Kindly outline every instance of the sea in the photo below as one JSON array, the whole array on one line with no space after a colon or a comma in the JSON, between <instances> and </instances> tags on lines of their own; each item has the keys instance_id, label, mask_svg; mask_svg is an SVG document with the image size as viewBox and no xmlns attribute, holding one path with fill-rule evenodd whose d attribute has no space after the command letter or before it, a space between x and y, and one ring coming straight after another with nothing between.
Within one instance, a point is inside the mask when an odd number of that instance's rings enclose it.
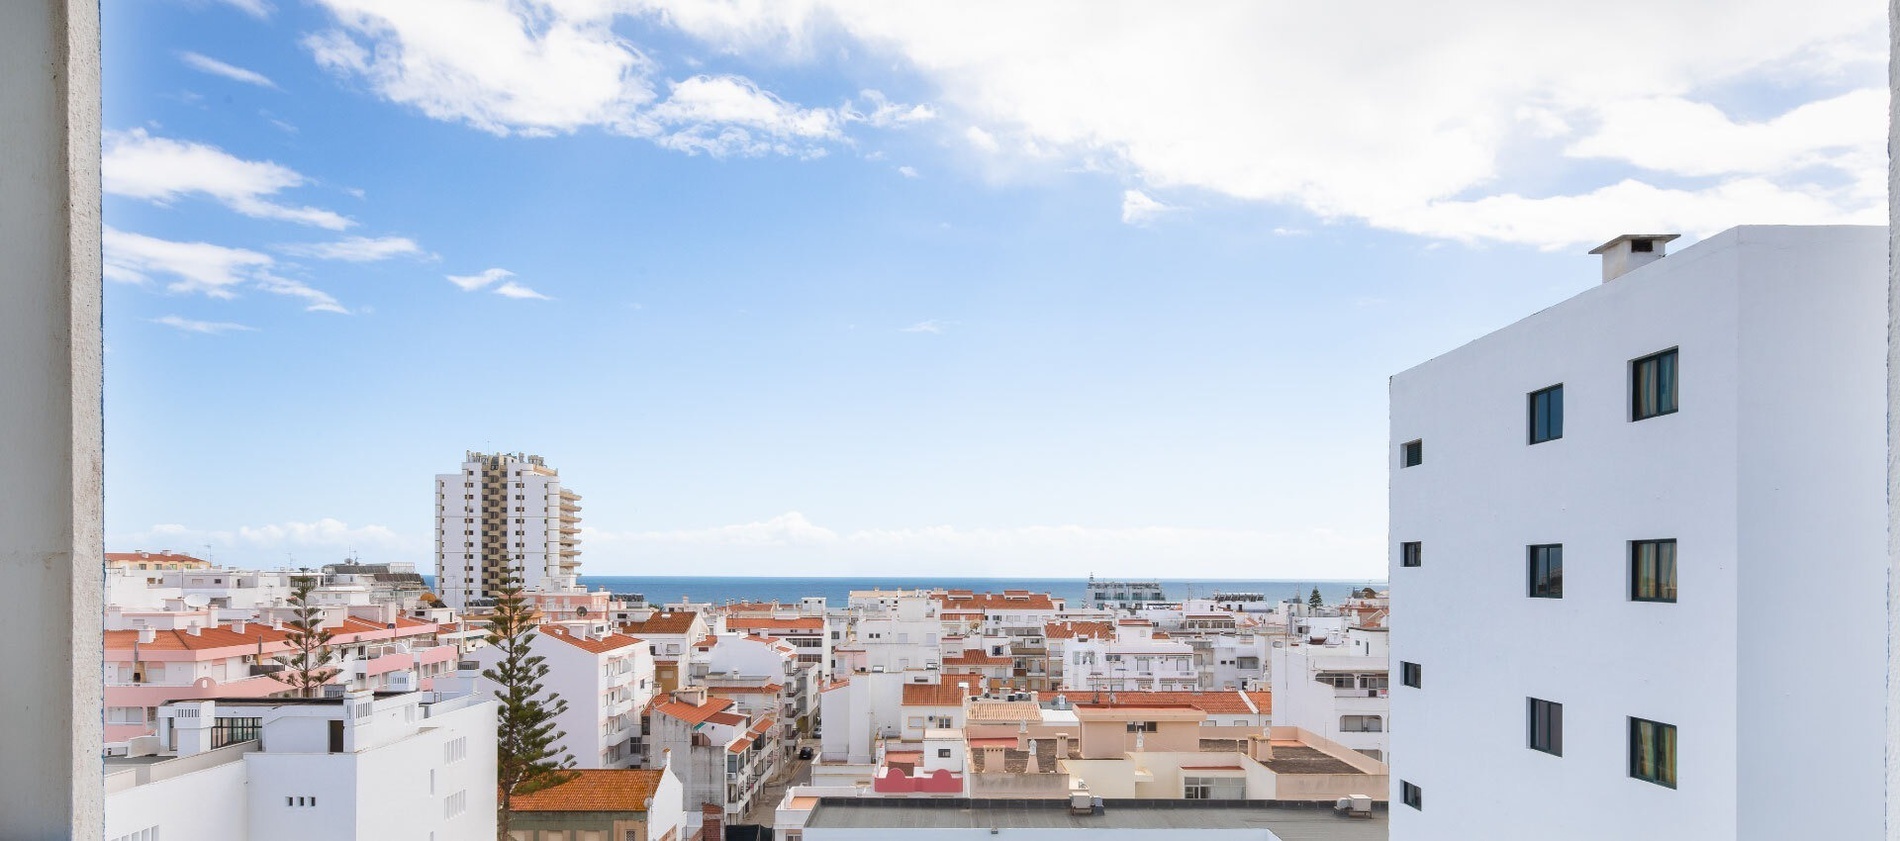
<instances>
[{"instance_id":1,"label":"sea","mask_svg":"<svg viewBox=\"0 0 1900 841\"><path fill-rule=\"evenodd\" d=\"M839 577L763 577L582 575L580 581L588 590L605 589L618 594L640 594L653 604L685 602L719 604L731 602L772 602L795 603L803 597L825 597L829 606L842 608L852 590L936 588L999 592L1005 589L1024 589L1066 599L1069 605L1079 606L1085 602L1087 578ZM1384 581L1199 579L1160 579L1164 594L1170 601L1236 592L1259 593L1274 601L1283 598L1307 599L1316 587L1327 604L1343 601L1351 592L1368 586L1385 590Z\"/></svg>"}]
</instances>

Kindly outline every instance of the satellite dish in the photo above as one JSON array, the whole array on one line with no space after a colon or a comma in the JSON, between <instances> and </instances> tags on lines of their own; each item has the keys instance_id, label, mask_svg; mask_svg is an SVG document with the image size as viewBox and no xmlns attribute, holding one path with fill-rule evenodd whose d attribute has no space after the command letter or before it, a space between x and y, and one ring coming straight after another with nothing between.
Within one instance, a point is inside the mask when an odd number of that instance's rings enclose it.
<instances>
[{"instance_id":1,"label":"satellite dish","mask_svg":"<svg viewBox=\"0 0 1900 841\"><path fill-rule=\"evenodd\" d=\"M194 593L183 596L183 601L187 606L195 608L201 608L207 606L210 602L210 598L206 594Z\"/></svg>"},{"instance_id":2,"label":"satellite dish","mask_svg":"<svg viewBox=\"0 0 1900 841\"><path fill-rule=\"evenodd\" d=\"M578 606L576 609L576 616L584 616L588 615L588 608L585 606Z\"/></svg>"}]
</instances>

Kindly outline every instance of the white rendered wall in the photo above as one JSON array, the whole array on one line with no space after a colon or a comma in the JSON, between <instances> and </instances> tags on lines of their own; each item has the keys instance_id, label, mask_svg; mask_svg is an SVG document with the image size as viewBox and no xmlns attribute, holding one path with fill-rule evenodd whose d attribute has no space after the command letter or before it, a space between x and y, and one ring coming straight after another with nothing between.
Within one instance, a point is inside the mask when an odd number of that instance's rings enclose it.
<instances>
[{"instance_id":1,"label":"white rendered wall","mask_svg":"<svg viewBox=\"0 0 1900 841\"><path fill-rule=\"evenodd\" d=\"M1900 583L1900 503L1900 443L1900 168L1892 165L1896 146L1900 144L1900 114L1890 110L1889 143L1889 210L1888 309L1889 317L1887 393L1888 403L1887 489L1888 513L1887 682L1885 699L1888 712L1884 730L1887 744L1886 785L1886 838L1900 840L1900 660ZM1900 97L1900 65L1891 59L1900 55L1900 0L1890 0L1890 91Z\"/></svg>"},{"instance_id":2,"label":"white rendered wall","mask_svg":"<svg viewBox=\"0 0 1900 841\"><path fill-rule=\"evenodd\" d=\"M0 461L8 465L8 480L0 497L0 627L0 674L34 677L0 682L0 736L7 758L0 762L0 827L10 839L93 838L103 832L101 640L102 541L101 486L102 447L99 210L99 48L97 4L67 0L20 0L0 5L0 267L5 306L0 306Z\"/></svg>"},{"instance_id":3,"label":"white rendered wall","mask_svg":"<svg viewBox=\"0 0 1900 841\"><path fill-rule=\"evenodd\" d=\"M1748 227L1728 231L1396 376L1392 379L1391 580L1393 584L1392 659L1423 665L1423 689L1392 688L1393 802L1401 779L1423 787L1424 811L1394 805L1391 836L1398 841L1484 837L1871 837L1878 832L1881 745L1855 735L1880 728L1878 674L1885 607L1879 560L1885 522L1877 469L1852 466L1882 449L1881 229ZM1680 347L1680 412L1639 422L1628 421L1628 361L1672 347ZM1677 538L1680 598L1676 604L1639 604L1627 598L1627 540ZM1679 726L1678 789L1661 787L1627 776L1627 716ZM1558 382L1565 385L1563 439L1526 445L1527 394ZM1564 544L1564 599L1527 598L1526 545ZM1526 748L1526 697L1564 702L1564 757ZM1831 620L1823 638L1780 621L1801 600L1824 606ZM1424 440L1424 464L1397 468L1398 443ZM1424 546L1419 569L1397 566L1398 543L1417 540Z\"/></svg>"}]
</instances>

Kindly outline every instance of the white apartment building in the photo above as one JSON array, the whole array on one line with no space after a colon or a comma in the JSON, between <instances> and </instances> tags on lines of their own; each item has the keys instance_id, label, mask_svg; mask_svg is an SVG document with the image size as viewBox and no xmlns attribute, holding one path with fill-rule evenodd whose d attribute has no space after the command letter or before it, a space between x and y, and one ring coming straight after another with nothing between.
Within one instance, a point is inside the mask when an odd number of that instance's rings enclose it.
<instances>
[{"instance_id":1,"label":"white apartment building","mask_svg":"<svg viewBox=\"0 0 1900 841\"><path fill-rule=\"evenodd\" d=\"M1396 841L1486 838L1875 838L1883 831L1886 629L1886 230L1877 227L1743 227L1731 229L1664 258L1665 236L1623 236L1604 246L1604 283L1392 378L1390 502L1392 613L1392 838Z\"/></svg>"},{"instance_id":2,"label":"white apartment building","mask_svg":"<svg viewBox=\"0 0 1900 841\"><path fill-rule=\"evenodd\" d=\"M1171 639L1155 639L1153 623L1143 619L1120 619L1115 621L1115 637L1110 639L1076 637L1066 642L1066 660L1062 674L1062 687L1070 694L1088 691L1192 691L1200 688L1200 676L1194 665L1194 649L1187 644Z\"/></svg>"},{"instance_id":3,"label":"white apartment building","mask_svg":"<svg viewBox=\"0 0 1900 841\"><path fill-rule=\"evenodd\" d=\"M157 736L145 738L135 754L105 760L106 839L221 841L400 839L488 839L496 833L496 702L477 695L438 699L432 692L380 696L361 690L342 697L318 699L269 698L180 701L161 708Z\"/></svg>"},{"instance_id":4,"label":"white apartment building","mask_svg":"<svg viewBox=\"0 0 1900 841\"><path fill-rule=\"evenodd\" d=\"M491 599L507 567L517 569L525 590L555 592L578 588L580 496L563 486L556 470L546 465L540 456L519 454L487 454L470 451L460 472L435 476L436 568L438 595L451 607L462 611L473 601Z\"/></svg>"},{"instance_id":5,"label":"white apartment building","mask_svg":"<svg viewBox=\"0 0 1900 841\"><path fill-rule=\"evenodd\" d=\"M1383 762L1388 758L1389 685L1388 632L1382 628L1352 628L1342 638L1324 643L1272 648L1271 683L1275 725L1297 727L1342 744Z\"/></svg>"},{"instance_id":6,"label":"white apartment building","mask_svg":"<svg viewBox=\"0 0 1900 841\"><path fill-rule=\"evenodd\" d=\"M651 708L653 763L668 764L681 783L693 832L699 831L704 815L695 808L711 804L722 811L727 824L749 811L785 759L771 735L778 727L776 717L766 713L741 714L731 699L709 696L704 688L675 690Z\"/></svg>"},{"instance_id":7,"label":"white apartment building","mask_svg":"<svg viewBox=\"0 0 1900 841\"><path fill-rule=\"evenodd\" d=\"M542 657L549 670L542 682L545 691L556 694L568 704L565 712L555 718L556 727L566 734L556 745L582 769L636 767L642 754L641 711L656 693L654 660L645 641L614 632L606 623L570 622L542 625L529 644L531 655ZM474 673L492 668L501 660L501 652L492 645L475 650L469 656L478 666ZM486 678L477 678L478 694L488 698L500 687Z\"/></svg>"}]
</instances>

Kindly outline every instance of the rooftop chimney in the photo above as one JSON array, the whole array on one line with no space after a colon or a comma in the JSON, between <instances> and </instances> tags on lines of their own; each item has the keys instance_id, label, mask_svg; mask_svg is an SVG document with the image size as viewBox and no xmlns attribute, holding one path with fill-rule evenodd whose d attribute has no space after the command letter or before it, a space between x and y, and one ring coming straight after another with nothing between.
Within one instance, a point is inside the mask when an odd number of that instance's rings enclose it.
<instances>
[{"instance_id":1,"label":"rooftop chimney","mask_svg":"<svg viewBox=\"0 0 1900 841\"><path fill-rule=\"evenodd\" d=\"M143 644L151 644L155 642L156 634L156 630L148 627L138 629L138 641Z\"/></svg>"},{"instance_id":2,"label":"rooftop chimney","mask_svg":"<svg viewBox=\"0 0 1900 841\"><path fill-rule=\"evenodd\" d=\"M1678 238L1679 234L1623 234L1593 249L1588 253L1603 255L1602 274L1603 282L1607 283L1635 269L1665 257L1665 244Z\"/></svg>"}]
</instances>

